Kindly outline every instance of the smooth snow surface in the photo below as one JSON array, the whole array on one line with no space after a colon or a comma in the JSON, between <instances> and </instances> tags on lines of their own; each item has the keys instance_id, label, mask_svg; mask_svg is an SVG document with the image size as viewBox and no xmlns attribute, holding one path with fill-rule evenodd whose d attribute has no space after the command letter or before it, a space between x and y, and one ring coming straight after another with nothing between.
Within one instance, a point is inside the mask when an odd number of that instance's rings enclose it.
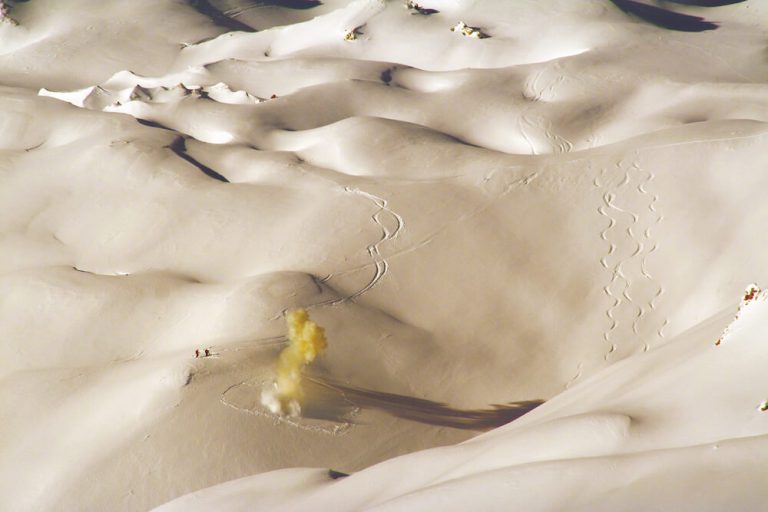
<instances>
[{"instance_id":1,"label":"smooth snow surface","mask_svg":"<svg viewBox=\"0 0 768 512\"><path fill-rule=\"evenodd\" d=\"M675 5L674 9L718 22L717 30L685 34L654 26L621 11L608 0L423 0L420 11L400 0L33 0L1 3L9 17L0 20L0 511L167 510L760 510L768 506L768 303L762 295L738 308L747 283L768 284L768 4L755 0L709 9ZM273 383L275 358L286 344L284 313L304 307L327 334L328 351L314 364L303 418L276 417L259 402L263 388ZM417 423L397 409L424 403L425 411L489 410L489 406L544 399L549 401L513 423L482 433L455 427L426 411ZM352 474L332 479L328 468Z\"/></svg>"}]
</instances>

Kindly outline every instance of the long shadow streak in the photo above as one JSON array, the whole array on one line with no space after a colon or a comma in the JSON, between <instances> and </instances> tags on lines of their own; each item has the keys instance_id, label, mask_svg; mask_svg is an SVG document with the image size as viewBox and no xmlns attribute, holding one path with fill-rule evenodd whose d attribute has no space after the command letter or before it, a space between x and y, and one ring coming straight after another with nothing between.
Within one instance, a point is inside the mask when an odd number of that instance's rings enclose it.
<instances>
[{"instance_id":1,"label":"long shadow streak","mask_svg":"<svg viewBox=\"0 0 768 512\"><path fill-rule=\"evenodd\" d=\"M178 156L199 169L203 173L212 178L225 183L229 183L228 179L211 168L200 162L186 152L186 141L183 136L179 136L167 147Z\"/></svg>"},{"instance_id":2,"label":"long shadow streak","mask_svg":"<svg viewBox=\"0 0 768 512\"><path fill-rule=\"evenodd\" d=\"M513 402L506 404L495 404L486 409L458 409L439 402L407 396L350 386L316 376L305 376L308 397L307 404L302 411L302 416L337 421L349 421L348 416L351 409L356 408L381 410L394 416L426 424L459 429L486 431L506 424L518 418L542 404L544 400L530 400Z\"/></svg>"},{"instance_id":3,"label":"long shadow streak","mask_svg":"<svg viewBox=\"0 0 768 512\"><path fill-rule=\"evenodd\" d=\"M644 20L661 27L678 31L693 32L699 32L717 29L718 25L701 17L683 14L633 0L609 0L623 11L634 15Z\"/></svg>"},{"instance_id":4,"label":"long shadow streak","mask_svg":"<svg viewBox=\"0 0 768 512\"><path fill-rule=\"evenodd\" d=\"M229 17L215 6L208 0L187 0L187 4L212 20L214 24L228 29L231 31L256 32L256 29L247 24Z\"/></svg>"}]
</instances>

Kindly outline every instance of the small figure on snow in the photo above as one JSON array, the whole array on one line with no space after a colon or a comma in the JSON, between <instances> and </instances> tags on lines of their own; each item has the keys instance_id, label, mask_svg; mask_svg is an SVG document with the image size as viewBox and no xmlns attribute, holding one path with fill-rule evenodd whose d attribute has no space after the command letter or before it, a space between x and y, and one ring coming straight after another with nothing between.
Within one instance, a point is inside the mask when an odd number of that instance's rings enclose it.
<instances>
[{"instance_id":1,"label":"small figure on snow","mask_svg":"<svg viewBox=\"0 0 768 512\"><path fill-rule=\"evenodd\" d=\"M205 356L205 357L209 357L210 355L210 351L207 347L204 352Z\"/></svg>"},{"instance_id":2,"label":"small figure on snow","mask_svg":"<svg viewBox=\"0 0 768 512\"><path fill-rule=\"evenodd\" d=\"M199 349L196 349L195 352L195 358L199 358L200 357L200 353Z\"/></svg>"}]
</instances>

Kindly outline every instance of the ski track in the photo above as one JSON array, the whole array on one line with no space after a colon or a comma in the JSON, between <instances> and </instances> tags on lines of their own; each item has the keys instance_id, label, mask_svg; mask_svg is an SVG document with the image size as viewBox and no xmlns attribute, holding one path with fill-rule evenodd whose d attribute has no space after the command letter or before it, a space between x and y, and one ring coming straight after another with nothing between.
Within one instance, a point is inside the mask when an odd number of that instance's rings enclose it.
<instances>
[{"instance_id":1,"label":"ski track","mask_svg":"<svg viewBox=\"0 0 768 512\"><path fill-rule=\"evenodd\" d=\"M598 208L598 212L609 219L609 225L599 234L603 240L608 241L610 245L608 254L599 260L602 266L611 271L611 278L607 285L603 287L603 292L614 301L605 313L611 323L608 328L603 334L603 338L608 347L608 351L604 354L604 360L609 360L610 356L618 350L616 343L612 340L612 335L619 325L616 313L623 303L622 296L630 304L631 298L628 294L628 289L631 283L627 278L622 269L625 260L619 259L615 265L609 266L608 260L617 250L617 244L609 240L609 234L618 223L616 215L612 215L610 210L620 213L627 213L613 203L616 194L606 190L602 196L603 204ZM617 192L629 182L628 174L616 188ZM605 188L596 176L595 183L599 188ZM614 284L618 284L621 289L618 293L613 291ZM631 225L625 231L633 239ZM633 225L637 220L636 215L630 214ZM619 162L615 166L620 169L624 162Z\"/></svg>"},{"instance_id":2,"label":"ski track","mask_svg":"<svg viewBox=\"0 0 768 512\"><path fill-rule=\"evenodd\" d=\"M381 238L375 243L368 246L367 251L371 258L375 269L374 275L367 285L357 292L348 297L347 300L352 300L367 292L375 286L384 276L389 268L387 260L383 257L380 250L380 246L396 238L404 227L404 222L401 216L389 208L386 200L382 198L358 189L352 189L346 186L345 191L355 193L370 200L378 207L378 211L371 216L371 219L381 228L382 234ZM382 221L382 216L388 216L390 220L394 222L394 229L389 229L386 223Z\"/></svg>"},{"instance_id":3,"label":"ski track","mask_svg":"<svg viewBox=\"0 0 768 512\"><path fill-rule=\"evenodd\" d=\"M600 260L600 265L610 273L610 278L602 291L612 301L604 313L610 323L602 335L607 347L604 360L612 360L620 349L617 343L620 329L627 329L621 338L624 343L630 342L632 338L646 351L650 348L648 329L661 316L657 308L664 289L648 270L648 257L658 250L658 243L653 239L652 227L658 225L663 218L656 206L659 196L649 190L655 176L650 170L644 169L635 161L630 167L620 161L615 165L616 169L623 172L620 183L613 188L609 187L605 168L593 181L594 186L602 190L602 203L596 211L608 220L608 224L600 233L600 238L608 244L608 251ZM664 337L663 331L669 320L663 317L658 328L653 329L653 335L660 339ZM638 203L646 205L640 214L633 212L630 206ZM629 245L633 248L630 254L622 256L619 250ZM629 352L634 342L623 348ZM630 186L634 181L638 185ZM621 324L629 324L626 328Z\"/></svg>"},{"instance_id":4,"label":"ski track","mask_svg":"<svg viewBox=\"0 0 768 512\"><path fill-rule=\"evenodd\" d=\"M348 193L356 194L376 204L377 210L370 218L381 230L381 237L375 242L367 246L366 250L372 261L368 264L336 273L331 273L320 279L319 283L323 284L335 277L351 273L369 267L373 267L374 273L370 280L360 289L348 295L304 306L307 310L322 307L333 307L353 300L368 292L377 285L386 274L389 268L388 260L383 257L380 249L382 245L395 239L404 227L404 221L401 216L389 208L387 200L357 188L345 186L344 191ZM281 314L285 315L285 309Z\"/></svg>"},{"instance_id":5,"label":"ski track","mask_svg":"<svg viewBox=\"0 0 768 512\"><path fill-rule=\"evenodd\" d=\"M567 139L553 132L551 123L544 118L537 123L531 120L529 113L534 107L530 105L521 115L518 119L518 129L530 148L533 155L539 154L529 134L529 129L538 129L542 131L549 142L553 153L564 153L573 151L573 143ZM555 78L549 81L543 86L539 88L539 83L545 73L549 71L548 66L543 66L533 74L533 78L526 82L523 97L534 103L545 103L549 100L553 100L557 98L556 89L565 79L561 72L559 63L555 63L554 67L557 74Z\"/></svg>"},{"instance_id":6,"label":"ski track","mask_svg":"<svg viewBox=\"0 0 768 512\"><path fill-rule=\"evenodd\" d=\"M381 253L381 246L397 237L404 227L404 221L401 216L389 208L387 200L357 188L345 186L343 190L347 193L356 194L375 204L377 208L370 218L381 230L381 236L377 241L369 245L366 249L372 261L367 265L337 273L332 273L315 281L319 284L325 283L336 276L346 274L372 266L374 270L373 276L361 289L349 295L303 306L308 310L323 307L333 307L353 300L368 292L379 283L388 271L388 263ZM239 412L270 419L276 424L284 424L297 428L327 435L343 435L353 427L353 423L343 422L330 426L303 422L274 414L264 409L242 407L228 400L226 395L234 389L247 384L254 379L249 379L231 385L220 394L219 401L224 405ZM272 345L283 345L289 340L283 335L259 339L240 347L225 349L221 352L246 350ZM271 319L277 320L286 315L288 307ZM261 383L259 388L265 384Z\"/></svg>"},{"instance_id":7,"label":"ski track","mask_svg":"<svg viewBox=\"0 0 768 512\"><path fill-rule=\"evenodd\" d=\"M581 377L582 376L583 364L582 362L579 362L576 368L576 372L574 376L565 384L564 388L567 389L573 386Z\"/></svg>"},{"instance_id":8,"label":"ski track","mask_svg":"<svg viewBox=\"0 0 768 512\"><path fill-rule=\"evenodd\" d=\"M655 206L659 198L658 194L651 194L647 188L651 183L655 176L650 170L642 170L636 161L631 168L637 172L645 175L645 179L638 184L637 190L646 197L651 197L647 204L651 224L642 232L647 246L651 246L649 250L643 254L640 263L640 271L643 277L651 284L656 287L656 293L646 302L646 308L654 313L657 307L656 303L664 292L664 290L660 283L651 275L647 268L647 258L658 249L658 243L653 240L651 230L652 226L658 225L662 221L663 217L658 211ZM663 331L668 322L668 318L664 318L663 323L655 333L661 338L664 338ZM644 344L644 352L650 348L647 339ZM637 318L633 327L637 333L637 325L641 319Z\"/></svg>"},{"instance_id":9,"label":"ski track","mask_svg":"<svg viewBox=\"0 0 768 512\"><path fill-rule=\"evenodd\" d=\"M258 408L252 408L242 407L228 400L226 395L235 389L253 382L253 378L230 385L220 395L219 400L223 405L241 413L268 419L272 421L274 425L283 424L303 430L309 431L315 433L334 436L343 435L352 430L353 424L349 422L340 422L330 425L307 423L310 419L302 423L301 418L295 420L287 416L282 416L274 414L266 410L262 410ZM265 383L260 383L256 389L261 389Z\"/></svg>"},{"instance_id":10,"label":"ski track","mask_svg":"<svg viewBox=\"0 0 768 512\"><path fill-rule=\"evenodd\" d=\"M356 188L344 187L345 192L357 194L376 204L377 210L370 219L381 228L381 235L379 240L369 245L366 249L371 259L370 263L331 274L319 279L319 283L325 283L336 277L352 273L371 266L374 268L374 274L368 283L359 290L343 297L328 300L306 306L307 309L329 306L336 306L353 300L368 292L380 282L389 269L388 260L410 253L427 245L437 236L445 231L451 226L476 216L485 211L498 201L502 199L518 186L525 186L538 177L538 171L524 176L506 185L503 191L485 204L470 212L464 213L450 223L444 225L428 235L413 246L393 252L385 259L381 252L381 246L397 238L405 226L404 218L390 208L386 200L370 193Z\"/></svg>"},{"instance_id":11,"label":"ski track","mask_svg":"<svg viewBox=\"0 0 768 512\"><path fill-rule=\"evenodd\" d=\"M521 134L528 145L530 147L531 155L538 155L539 153L536 148L525 127L532 128L537 127L529 118L524 112L518 119L518 128Z\"/></svg>"},{"instance_id":12,"label":"ski track","mask_svg":"<svg viewBox=\"0 0 768 512\"><path fill-rule=\"evenodd\" d=\"M315 281L320 285L324 284L334 277L357 271L372 266L374 270L373 276L362 288L351 294L338 298L331 299L303 306L307 310L325 307L333 307L352 301L366 293L376 286L386 274L389 268L387 260L383 257L380 247L384 244L396 238L404 227L404 221L401 216L389 208L387 200L357 188L345 186L344 192L358 195L373 203L378 208L369 218L381 229L381 236L377 241L369 245L366 250L372 261L366 265L336 273L332 273ZM249 379L230 386L221 393L219 399L222 404L237 411L252 415L271 419L275 424L284 424L297 428L327 435L343 435L353 427L352 423L342 422L329 426L304 422L300 419L294 420L289 417L277 415L257 407L253 409L241 407L227 400L226 395L234 389L247 384L254 379ZM276 344L284 344L289 340L284 336L275 336L254 341L260 346ZM288 308L285 308L271 320L277 320L286 315ZM247 346L229 350L235 351L254 348L250 342ZM258 387L263 387L264 381Z\"/></svg>"}]
</instances>

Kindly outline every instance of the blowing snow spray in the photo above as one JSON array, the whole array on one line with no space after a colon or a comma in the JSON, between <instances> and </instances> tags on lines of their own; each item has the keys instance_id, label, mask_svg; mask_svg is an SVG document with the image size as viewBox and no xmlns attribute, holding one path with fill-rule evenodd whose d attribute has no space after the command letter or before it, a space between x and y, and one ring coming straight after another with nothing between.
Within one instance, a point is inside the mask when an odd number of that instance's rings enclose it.
<instances>
[{"instance_id":1,"label":"blowing snow spray","mask_svg":"<svg viewBox=\"0 0 768 512\"><path fill-rule=\"evenodd\" d=\"M303 309L298 309L289 312L286 316L288 328L289 345L279 353L276 370L276 378L272 386L264 389L261 398L262 404L275 414L293 416L298 416L301 412L301 403L304 395L302 387L302 374L305 367L324 351L327 346L324 329L309 319L307 311Z\"/></svg>"}]
</instances>

